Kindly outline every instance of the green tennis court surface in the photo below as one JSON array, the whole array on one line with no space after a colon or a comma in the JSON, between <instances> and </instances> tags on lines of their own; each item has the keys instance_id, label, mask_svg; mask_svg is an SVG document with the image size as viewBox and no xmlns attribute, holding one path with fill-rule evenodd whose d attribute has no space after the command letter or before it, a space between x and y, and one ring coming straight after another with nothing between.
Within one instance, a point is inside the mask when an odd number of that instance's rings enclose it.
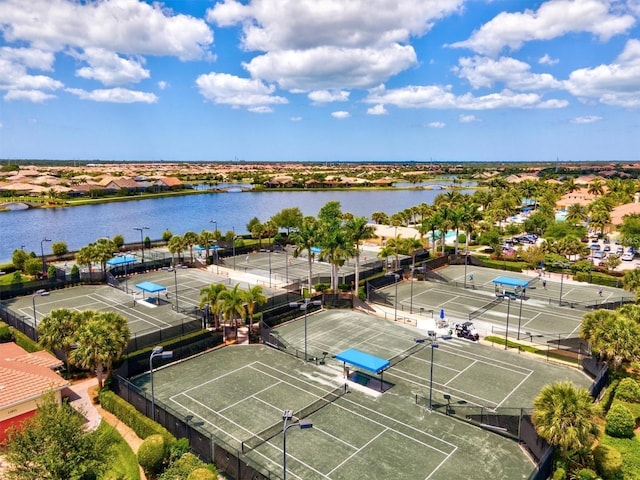
<instances>
[{"instance_id":1,"label":"green tennis court surface","mask_svg":"<svg viewBox=\"0 0 640 480\"><path fill-rule=\"evenodd\" d=\"M516 442L435 412L429 414L423 404L416 404L416 394L423 398L428 394L431 349L428 345L393 365L383 376L394 385L384 394L347 380L349 393L344 393L343 365L330 357L347 346L390 359L415 346L414 338L422 334L416 330L355 312L326 311L307 316L307 341L310 352L327 351L326 363L307 362L265 346L253 345L227 347L154 371L155 404L176 413L194 425L198 425L278 476L282 477L282 411L290 409L313 422L313 429L291 428L287 434L287 470L289 478L304 479L464 479L527 478L533 467ZM473 343L453 339L449 341L439 340L440 347L434 351L433 386L434 403L443 401L445 393L451 395L453 408L472 405L529 407L542 385L556 379L567 379L586 387L591 381L580 372ZM291 348L304 349L304 317L277 329ZM149 375L142 375L133 382L148 393L150 389Z\"/></svg>"}]
</instances>

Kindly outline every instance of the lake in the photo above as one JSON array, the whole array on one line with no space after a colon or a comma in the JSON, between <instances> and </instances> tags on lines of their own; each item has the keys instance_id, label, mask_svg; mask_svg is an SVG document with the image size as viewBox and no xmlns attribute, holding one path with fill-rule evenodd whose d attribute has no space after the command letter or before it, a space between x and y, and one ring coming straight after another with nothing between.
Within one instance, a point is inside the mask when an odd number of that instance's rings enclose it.
<instances>
[{"instance_id":1,"label":"lake","mask_svg":"<svg viewBox=\"0 0 640 480\"><path fill-rule=\"evenodd\" d=\"M180 235L188 231L214 230L215 226L211 221L217 222L217 228L223 232L234 229L239 234L247 233L246 225L252 217L257 217L263 222L283 209L297 207L306 215L316 216L320 208L330 201L340 201L343 212L350 212L355 215L369 217L373 212L382 211L390 215L421 203L431 204L436 196L447 190L373 190L315 191L274 191L202 194L51 209L31 209L0 212L0 262L10 262L13 251L23 246L26 251L41 255L41 244L45 254L51 253L51 242L41 242L44 238L66 242L70 250L76 250L102 237L112 237L117 234L123 235L126 242L140 242L140 233L136 228L148 227L143 235L158 240L166 229ZM471 188L460 193L473 193Z\"/></svg>"}]
</instances>

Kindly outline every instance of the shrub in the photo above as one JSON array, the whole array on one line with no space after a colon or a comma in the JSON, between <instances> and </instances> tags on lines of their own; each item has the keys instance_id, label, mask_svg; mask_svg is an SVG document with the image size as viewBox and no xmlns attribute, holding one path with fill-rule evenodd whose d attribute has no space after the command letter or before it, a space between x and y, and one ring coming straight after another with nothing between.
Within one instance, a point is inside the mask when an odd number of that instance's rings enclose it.
<instances>
[{"instance_id":1,"label":"shrub","mask_svg":"<svg viewBox=\"0 0 640 480\"><path fill-rule=\"evenodd\" d=\"M621 477L622 467L622 458L620 452L614 448L610 446L602 444L599 444L594 450L593 454L597 472L602 476L603 480L616 480Z\"/></svg>"},{"instance_id":2,"label":"shrub","mask_svg":"<svg viewBox=\"0 0 640 480\"><path fill-rule=\"evenodd\" d=\"M157 434L151 435L144 440L140 446L137 454L138 462L148 476L153 476L161 471L162 471L165 458L167 451L165 440L162 435Z\"/></svg>"},{"instance_id":3,"label":"shrub","mask_svg":"<svg viewBox=\"0 0 640 480\"><path fill-rule=\"evenodd\" d=\"M634 378L628 377L621 380L616 390L615 397L620 400L628 402L636 403L640 402L640 385Z\"/></svg>"},{"instance_id":4,"label":"shrub","mask_svg":"<svg viewBox=\"0 0 640 480\"><path fill-rule=\"evenodd\" d=\"M552 480L565 480L566 478L566 471L561 467L560 467L556 469L552 477Z\"/></svg>"},{"instance_id":5,"label":"shrub","mask_svg":"<svg viewBox=\"0 0 640 480\"><path fill-rule=\"evenodd\" d=\"M167 445L172 445L176 440L174 436L167 430L163 427L140 413L130 404L111 391L103 389L99 395L101 406L106 410L112 413L133 430L139 438L145 439L149 436L155 434L161 434L165 439Z\"/></svg>"},{"instance_id":6,"label":"shrub","mask_svg":"<svg viewBox=\"0 0 640 480\"><path fill-rule=\"evenodd\" d=\"M598 478L598 474L594 471L588 468L583 468L575 473L574 477L573 475L574 480L597 480Z\"/></svg>"},{"instance_id":7,"label":"shrub","mask_svg":"<svg viewBox=\"0 0 640 480\"><path fill-rule=\"evenodd\" d=\"M187 480L217 480L218 476L206 468L199 468L192 471L187 478Z\"/></svg>"},{"instance_id":8,"label":"shrub","mask_svg":"<svg viewBox=\"0 0 640 480\"><path fill-rule=\"evenodd\" d=\"M14 337L12 332L9 326L5 324L1 325L0 326L0 343L5 343L14 341Z\"/></svg>"},{"instance_id":9,"label":"shrub","mask_svg":"<svg viewBox=\"0 0 640 480\"><path fill-rule=\"evenodd\" d=\"M620 380L616 379L611 381L611 382L605 391L600 402L601 407L602 411L606 413L609 409L615 397L616 390Z\"/></svg>"},{"instance_id":10,"label":"shrub","mask_svg":"<svg viewBox=\"0 0 640 480\"><path fill-rule=\"evenodd\" d=\"M326 283L319 283L314 286L314 287L317 292L324 292L330 289L331 288L330 284Z\"/></svg>"},{"instance_id":11,"label":"shrub","mask_svg":"<svg viewBox=\"0 0 640 480\"><path fill-rule=\"evenodd\" d=\"M160 475L159 480L185 480L192 471L203 467L206 465L197 456L191 453L186 453L170 462L170 464L166 470Z\"/></svg>"},{"instance_id":12,"label":"shrub","mask_svg":"<svg viewBox=\"0 0 640 480\"><path fill-rule=\"evenodd\" d=\"M635 418L629 409L625 406L621 404L614 404L606 415L606 421L605 432L612 437L623 438L633 438L633 431L635 427Z\"/></svg>"},{"instance_id":13,"label":"shrub","mask_svg":"<svg viewBox=\"0 0 640 480\"><path fill-rule=\"evenodd\" d=\"M67 253L68 253L68 247L66 242L62 241L52 242L51 248L54 255L59 256L63 255Z\"/></svg>"}]
</instances>

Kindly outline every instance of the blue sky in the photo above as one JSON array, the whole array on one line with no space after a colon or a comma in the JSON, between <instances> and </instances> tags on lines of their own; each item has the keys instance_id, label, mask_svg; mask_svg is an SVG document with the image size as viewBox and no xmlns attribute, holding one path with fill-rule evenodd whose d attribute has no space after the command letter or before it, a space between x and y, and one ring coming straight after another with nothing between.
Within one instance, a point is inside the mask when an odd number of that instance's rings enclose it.
<instances>
[{"instance_id":1,"label":"blue sky","mask_svg":"<svg viewBox=\"0 0 640 480\"><path fill-rule=\"evenodd\" d=\"M140 1L0 0L0 158L11 159L278 161L544 161L635 160L640 158L639 112L640 108L640 0L223 0Z\"/></svg>"}]
</instances>

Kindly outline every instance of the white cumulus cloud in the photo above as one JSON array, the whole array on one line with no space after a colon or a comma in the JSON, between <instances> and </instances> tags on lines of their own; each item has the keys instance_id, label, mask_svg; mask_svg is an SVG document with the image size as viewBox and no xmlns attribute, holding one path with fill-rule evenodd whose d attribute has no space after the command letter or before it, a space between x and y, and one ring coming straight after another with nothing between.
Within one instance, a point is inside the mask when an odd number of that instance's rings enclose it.
<instances>
[{"instance_id":1,"label":"white cumulus cloud","mask_svg":"<svg viewBox=\"0 0 640 480\"><path fill-rule=\"evenodd\" d=\"M451 47L467 48L482 54L495 56L506 47L517 51L526 42L537 40L550 40L574 32L589 32L604 42L615 36L626 33L635 24L635 19L632 15L617 11L618 3L610 0L549 0L542 3L536 11L527 9L522 12L502 12L473 33L467 40L453 43Z\"/></svg>"},{"instance_id":2,"label":"white cumulus cloud","mask_svg":"<svg viewBox=\"0 0 640 480\"><path fill-rule=\"evenodd\" d=\"M308 98L314 102L319 104L323 103L340 102L348 101L350 92L342 90L331 90L333 91L325 90L317 90L309 93Z\"/></svg>"},{"instance_id":3,"label":"white cumulus cloud","mask_svg":"<svg viewBox=\"0 0 640 480\"><path fill-rule=\"evenodd\" d=\"M244 78L228 74L212 72L212 73L201 75L196 79L196 84L202 96L216 104L228 105L237 108L243 107L250 108L264 107L276 104L285 104L289 102L286 98L274 95L275 89L274 85L267 85L260 80Z\"/></svg>"},{"instance_id":4,"label":"white cumulus cloud","mask_svg":"<svg viewBox=\"0 0 640 480\"><path fill-rule=\"evenodd\" d=\"M350 113L346 111L336 111L331 113L331 116L338 119L345 119L350 117Z\"/></svg>"},{"instance_id":5,"label":"white cumulus cloud","mask_svg":"<svg viewBox=\"0 0 640 480\"><path fill-rule=\"evenodd\" d=\"M487 57L476 56L472 58L465 57L459 59L459 65L453 69L460 77L468 80L474 89L483 87L488 88L492 87L497 83L501 84L510 89L515 90L525 91L560 88L562 83L549 74L544 73L538 74L531 72L531 65L511 57L502 57L497 60Z\"/></svg>"},{"instance_id":6,"label":"white cumulus cloud","mask_svg":"<svg viewBox=\"0 0 640 480\"><path fill-rule=\"evenodd\" d=\"M601 65L591 68L584 68L573 71L565 83L566 89L575 96L586 100L593 99L605 104L629 108L640 108L640 40L632 39L627 42L623 51L613 63Z\"/></svg>"},{"instance_id":7,"label":"white cumulus cloud","mask_svg":"<svg viewBox=\"0 0 640 480\"><path fill-rule=\"evenodd\" d=\"M84 52L77 55L78 58L87 62L89 66L80 68L76 71L76 75L82 78L96 80L107 86L117 86L140 82L142 80L150 77L150 71L142 67L144 59L140 57L136 58L124 58L113 52L100 48L86 48Z\"/></svg>"},{"instance_id":8,"label":"white cumulus cloud","mask_svg":"<svg viewBox=\"0 0 640 480\"><path fill-rule=\"evenodd\" d=\"M418 64L417 57L410 41L427 33L436 21L460 11L465 0L440 0L436 1L412 0L291 0L223 0L207 11L207 20L221 27L238 26L242 28L242 46L246 51L260 52L244 65L252 77L278 83L280 87L293 91L306 91L330 89L368 88Z\"/></svg>"},{"instance_id":9,"label":"white cumulus cloud","mask_svg":"<svg viewBox=\"0 0 640 480\"><path fill-rule=\"evenodd\" d=\"M38 90L24 90L14 89L9 91L3 96L4 100L11 101L26 101L34 103L41 103L51 99L56 98L56 96L51 94L46 93Z\"/></svg>"},{"instance_id":10,"label":"white cumulus cloud","mask_svg":"<svg viewBox=\"0 0 640 480\"><path fill-rule=\"evenodd\" d=\"M446 125L446 123L438 121L434 121L426 124L427 127L432 128L444 128Z\"/></svg>"},{"instance_id":11,"label":"white cumulus cloud","mask_svg":"<svg viewBox=\"0 0 640 480\"><path fill-rule=\"evenodd\" d=\"M367 110L367 114L372 115L386 115L388 112L385 107L381 104L377 104Z\"/></svg>"},{"instance_id":12,"label":"white cumulus cloud","mask_svg":"<svg viewBox=\"0 0 640 480\"><path fill-rule=\"evenodd\" d=\"M540 59L539 57L538 63L542 65L548 65L550 66L555 65L559 63L559 59L553 58L551 58L549 54L544 54Z\"/></svg>"}]
</instances>

